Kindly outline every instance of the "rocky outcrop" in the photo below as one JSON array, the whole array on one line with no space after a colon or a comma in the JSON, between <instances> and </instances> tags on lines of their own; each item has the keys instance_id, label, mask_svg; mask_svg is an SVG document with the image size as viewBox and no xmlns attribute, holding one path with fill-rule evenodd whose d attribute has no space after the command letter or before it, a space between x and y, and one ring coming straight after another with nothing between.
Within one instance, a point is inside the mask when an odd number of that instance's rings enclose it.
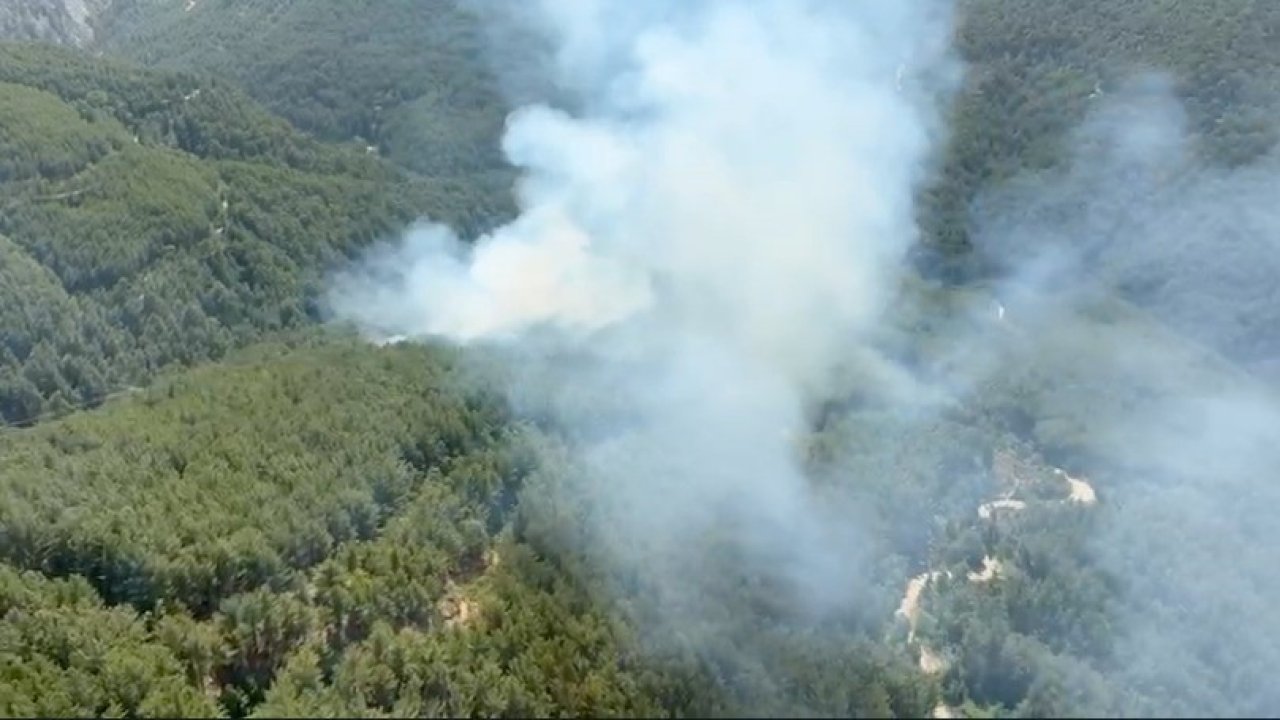
<instances>
[{"instance_id":1,"label":"rocky outcrop","mask_svg":"<svg viewBox=\"0 0 1280 720\"><path fill-rule=\"evenodd\" d=\"M35 40L79 47L87 46L93 42L97 20L112 5L112 0L4 0L0 5L0 40Z\"/></svg>"}]
</instances>

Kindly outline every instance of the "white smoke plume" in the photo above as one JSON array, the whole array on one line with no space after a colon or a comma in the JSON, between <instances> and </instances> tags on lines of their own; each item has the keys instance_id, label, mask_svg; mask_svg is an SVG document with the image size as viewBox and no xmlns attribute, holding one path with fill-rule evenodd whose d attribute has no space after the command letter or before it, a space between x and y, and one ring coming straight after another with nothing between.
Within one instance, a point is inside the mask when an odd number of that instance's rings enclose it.
<instances>
[{"instance_id":1,"label":"white smoke plume","mask_svg":"<svg viewBox=\"0 0 1280 720\"><path fill-rule=\"evenodd\" d=\"M673 617L716 582L693 549L710 534L725 538L754 572L774 576L807 613L847 601L857 586L857 527L828 516L810 494L791 441L802 429L804 399L870 331L896 288L905 252L917 237L912 200L939 140L942 103L957 81L958 67L949 52L949 4L925 0L882 2L807 2L799 0L625 2L542 0L521 19L548 33L555 85L574 100L574 113L542 105L524 106L510 116L503 150L522 173L519 217L467 246L447 228L426 223L339 279L331 299L337 314L376 334L501 345L544 370L537 381L608 398L627 418L608 432L594 432L575 459L591 478L601 557L639 574L667 600ZM591 421L564 409L558 420L579 427ZM572 354L572 368L554 359Z\"/></svg>"},{"instance_id":2,"label":"white smoke plume","mask_svg":"<svg viewBox=\"0 0 1280 720\"><path fill-rule=\"evenodd\" d=\"M836 343L874 317L901 252L913 241L912 195L930 145L931 113L919 94L895 90L895 72L904 61L932 70L945 55L945 16L937 3L910 2L875 8L834 3L638 3L546 2L540 6L561 35L562 81L590 97L588 114L576 118L547 107L525 107L512 115L503 147L511 161L524 170L520 218L463 249L448 229L429 225L412 232L402 248L381 260L391 283L348 277L336 297L341 315L404 334L446 336L467 342L548 324L580 334L648 312L696 334L715 333L792 375L829 360ZM607 80L584 76L585 69L613 68Z\"/></svg>"}]
</instances>

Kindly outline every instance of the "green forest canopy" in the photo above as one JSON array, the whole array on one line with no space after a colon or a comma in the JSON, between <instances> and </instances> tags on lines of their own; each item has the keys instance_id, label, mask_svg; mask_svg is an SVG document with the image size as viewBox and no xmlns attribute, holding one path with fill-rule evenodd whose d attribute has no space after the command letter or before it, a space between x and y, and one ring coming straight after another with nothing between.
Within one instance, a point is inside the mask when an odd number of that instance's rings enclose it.
<instances>
[{"instance_id":1,"label":"green forest canopy","mask_svg":"<svg viewBox=\"0 0 1280 720\"><path fill-rule=\"evenodd\" d=\"M471 357L442 347L375 347L315 326L318 285L328 268L425 214L472 234L509 212L508 173L495 152L505 106L483 59L475 20L450 3L240 2L206 0L187 13L183 3L118 3L98 42L115 60L37 44L0 43L0 419L11 425L0 441L0 714L192 716L693 715L804 711L839 716L925 716L941 701L973 716L1256 712L1242 699L1197 696L1191 679L1158 698L1131 678L1112 645L1122 579L1090 555L1099 515L1065 503L1050 461L1089 468L1120 493L1143 474L1105 420L1180 386L1227 387L1251 395L1268 392L1225 360L1172 334L1140 309L1116 298L1100 299L1084 323L1044 324L1034 346L996 343L1013 372L992 378L965 403L923 426L869 400L856 384L802 444L813 475L873 517L867 525L885 554L862 607L821 628L773 614L766 592L744 592L711 621L725 640L715 649L678 641L654 649L644 618L663 609L582 553L593 541L576 483L584 482L554 430L514 417ZM1059 163L1067 131L1126 68L1151 64L1173 69L1210 161L1231 166L1272 148L1279 6L1268 2L1061 2L965 0L959 40L972 71L955 111L944 171L924 199L925 242L944 266L969 270L966 214L976 193L1021 172ZM892 351L934 373L948 372L941 320L988 299L981 292L920 283ZM905 583L923 567L976 572L985 556L1006 558L1006 579L989 585L941 580L927 589L919 635L948 654L945 673L924 673L893 612ZM973 508L1000 489L1014 461L1038 505L1008 522L984 523ZM1107 357L1108 338L1142 336L1172 371L1155 377L1131 358ZM764 668L733 658L769 658Z\"/></svg>"},{"instance_id":2,"label":"green forest canopy","mask_svg":"<svg viewBox=\"0 0 1280 720\"><path fill-rule=\"evenodd\" d=\"M0 166L0 251L8 261L0 270L0 325L6 341L0 351L0 419L23 424L52 412L93 404L114 391L144 383L158 369L210 360L267 332L299 327L317 319L313 303L321 275L335 263L423 214L467 229L496 214L503 202L457 181L408 178L394 167L354 149L327 145L305 136L263 110L230 85L90 59L69 51L36 45L0 45L0 146L8 149Z\"/></svg>"}]
</instances>

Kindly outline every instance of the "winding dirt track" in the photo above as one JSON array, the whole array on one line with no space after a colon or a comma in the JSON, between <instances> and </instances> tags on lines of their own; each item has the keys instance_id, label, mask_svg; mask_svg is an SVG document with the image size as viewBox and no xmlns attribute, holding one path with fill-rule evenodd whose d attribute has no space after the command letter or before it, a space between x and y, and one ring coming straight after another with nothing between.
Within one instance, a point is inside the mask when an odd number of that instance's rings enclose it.
<instances>
[{"instance_id":1,"label":"winding dirt track","mask_svg":"<svg viewBox=\"0 0 1280 720\"><path fill-rule=\"evenodd\" d=\"M1026 508L1026 505L1024 501L1005 498L992 501L980 505L978 509L978 514L983 520L990 519L1000 510L1018 511Z\"/></svg>"},{"instance_id":2,"label":"winding dirt track","mask_svg":"<svg viewBox=\"0 0 1280 720\"><path fill-rule=\"evenodd\" d=\"M949 665L945 654L917 640L916 631L922 609L922 597L927 585L942 576L952 577L950 571L927 571L908 580L900 606L894 615L904 619L908 626L907 644L917 646L919 657L919 668L923 674L932 675L944 673ZM982 520L993 520L1000 512L1017 512L1027 508L1027 502L1012 497L1023 483L1017 472L1017 460L1009 453L997 453L994 464L997 477L1010 483L1013 488L999 498L982 504L976 509ZM1090 506L1097 503L1097 496L1093 487L1087 480L1070 475L1060 468L1053 468L1053 473L1067 483L1069 495L1065 499L1052 502ZM1004 562L988 554L982 561L982 570L967 573L968 581L974 583L989 583L1000 579L1005 573ZM940 703L931 711L934 718L961 718L959 709Z\"/></svg>"},{"instance_id":3,"label":"winding dirt track","mask_svg":"<svg viewBox=\"0 0 1280 720\"><path fill-rule=\"evenodd\" d=\"M920 612L921 596L924 590L929 583L937 580L943 573L935 571L916 576L909 580L902 600L898 609L895 614L907 621L909 630L908 641L913 643ZM951 576L948 571L947 576Z\"/></svg>"}]
</instances>

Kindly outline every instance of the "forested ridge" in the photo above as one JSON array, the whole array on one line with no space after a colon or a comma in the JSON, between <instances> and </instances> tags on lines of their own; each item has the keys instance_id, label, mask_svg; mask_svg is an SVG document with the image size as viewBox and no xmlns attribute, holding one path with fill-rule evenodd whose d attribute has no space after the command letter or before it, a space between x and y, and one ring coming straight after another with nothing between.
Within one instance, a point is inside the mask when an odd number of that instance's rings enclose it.
<instances>
[{"instance_id":1,"label":"forested ridge","mask_svg":"<svg viewBox=\"0 0 1280 720\"><path fill-rule=\"evenodd\" d=\"M1266 577L1266 555L1221 558L1205 535L1217 520L1183 517L1155 499L1165 492L1199 498L1198 470L1145 451L1146 431L1213 435L1178 393L1200 387L1233 397L1275 398L1275 386L1253 373L1265 354L1186 335L1141 292L1058 293L1077 313L999 308L1001 259L973 245L973 204L1008 180L1068 163L1072 131L1132 67L1171 70L1206 166L1231 169L1265 156L1275 144L1280 5L1263 2L1063 2L970 0L960 3L959 48L969 64L937 180L922 193L921 277L907 278L875 341L880 352L927 378L981 378L958 402L927 416L896 406L853 360L794 445L822 499L857 522L874 554L856 604L819 620L789 612L787 598L738 568L733 551L713 535L688 553L723 576L723 608L661 643L650 632L671 609L637 577L595 561L589 470L574 462L575 436L540 413L537 398L516 409L501 390L511 380L490 354L433 344L373 345L323 322L323 282L332 269L425 216L473 236L509 214L511 173L496 149L506 109L474 16L454 2L116 2L103 4L89 52L30 42L0 42L0 624L0 714L8 716L661 716L1024 717L1175 714L1266 715L1272 708L1247 691L1265 670L1235 662L1258 642L1245 622L1207 622L1164 651L1210 658L1173 680L1156 653L1135 655L1119 638L1134 618L1186 628L1206 606L1168 593L1179 574L1226 561ZM1206 548L1175 557L1114 529L1123 512ZM1270 496L1242 485L1214 516L1243 518ZM1126 413L1149 404L1155 428L1129 428ZM1257 442L1244 430L1220 445L1233 450ZM918 580L916 611L904 611L904 590ZM962 325L966 347L949 348Z\"/></svg>"},{"instance_id":2,"label":"forested ridge","mask_svg":"<svg viewBox=\"0 0 1280 720\"><path fill-rule=\"evenodd\" d=\"M214 359L266 332L298 327L317 318L313 301L321 275L337 261L421 215L446 218L464 228L483 222L471 201L483 193L458 182L408 178L401 171L356 149L324 145L293 130L226 83L148 71L130 65L88 59L68 51L32 44L0 45L0 147L0 251L3 255L3 355L0 359L0 416L8 423L27 423L46 414L93 403L115 390L142 384L159 368Z\"/></svg>"},{"instance_id":3,"label":"forested ridge","mask_svg":"<svg viewBox=\"0 0 1280 720\"><path fill-rule=\"evenodd\" d=\"M472 184L501 189L496 183L510 182L497 146L508 106L483 55L486 50L483 30L465 3L389 0L379 2L228 0L207 0L187 8L181 3L121 2L107 18L102 48L151 67L195 72L236 82L267 107L305 131L327 140L366 144L403 165L429 176L464 177Z\"/></svg>"}]
</instances>

